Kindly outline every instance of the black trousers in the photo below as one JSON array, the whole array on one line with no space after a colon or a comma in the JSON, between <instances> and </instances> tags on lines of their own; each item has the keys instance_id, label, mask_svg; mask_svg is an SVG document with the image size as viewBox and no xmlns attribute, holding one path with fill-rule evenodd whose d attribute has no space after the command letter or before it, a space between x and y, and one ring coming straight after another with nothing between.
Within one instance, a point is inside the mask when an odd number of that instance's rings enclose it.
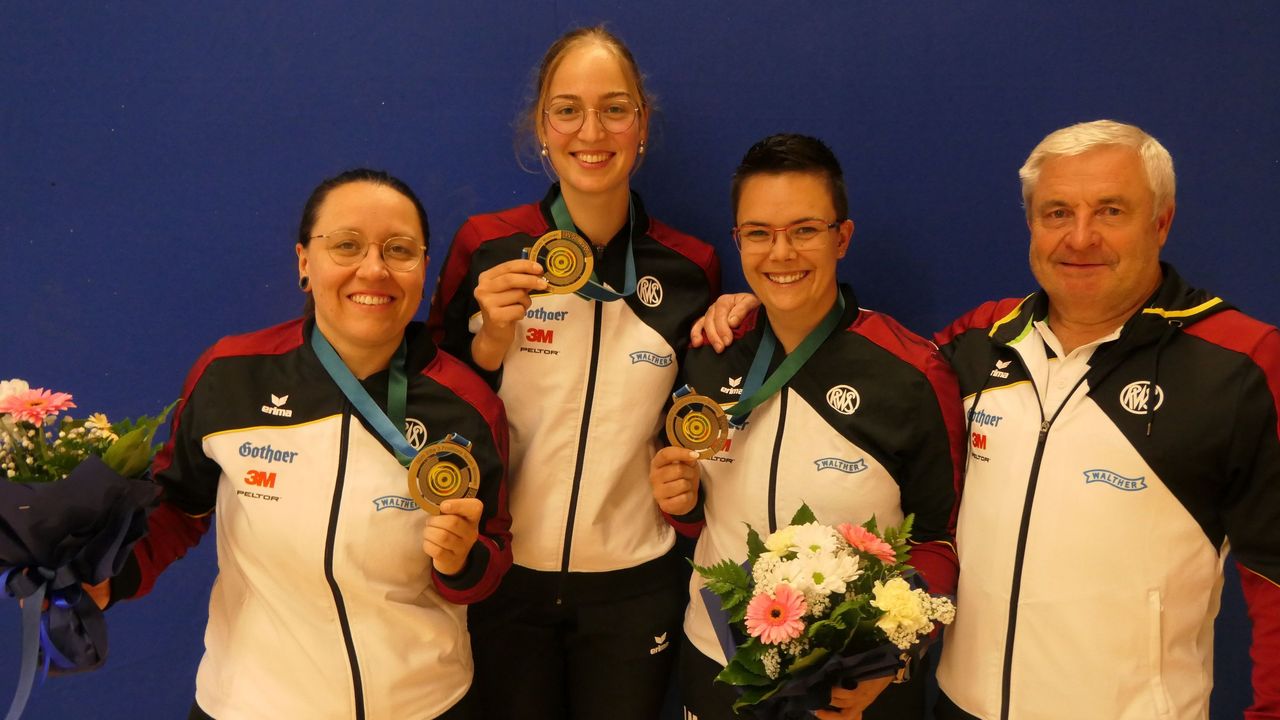
<instances>
[{"instance_id":1,"label":"black trousers","mask_svg":"<svg viewBox=\"0 0 1280 720\"><path fill-rule=\"evenodd\" d=\"M732 711L732 704L740 696L732 686L714 681L715 677L723 668L719 663L707 657L686 639L682 639L678 673L686 720L733 720L739 717ZM863 720L925 720L926 681L922 673L918 673L905 683L889 685L863 714Z\"/></svg>"},{"instance_id":2,"label":"black trousers","mask_svg":"<svg viewBox=\"0 0 1280 720\"><path fill-rule=\"evenodd\" d=\"M495 595L469 609L469 623L476 666L475 684L485 720L653 720L659 716L677 650L687 592L687 569L674 554L635 568L603 573L549 573L513 566Z\"/></svg>"}]
</instances>

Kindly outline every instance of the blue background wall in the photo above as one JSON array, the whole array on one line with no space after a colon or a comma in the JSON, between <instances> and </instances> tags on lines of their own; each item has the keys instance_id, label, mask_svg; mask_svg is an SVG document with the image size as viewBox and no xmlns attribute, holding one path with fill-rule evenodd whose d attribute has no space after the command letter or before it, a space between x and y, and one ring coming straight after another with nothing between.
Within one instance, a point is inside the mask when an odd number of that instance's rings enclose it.
<instances>
[{"instance_id":1,"label":"blue background wall","mask_svg":"<svg viewBox=\"0 0 1280 720\"><path fill-rule=\"evenodd\" d=\"M845 164L857 234L841 275L856 285L862 305L888 311L925 334L985 298L1023 294L1031 288L1016 169L1043 134L1071 122L1106 117L1137 123L1171 150L1179 173L1178 211L1166 254L1194 283L1213 288L1264 321L1280 322L1279 259L1271 207L1280 186L1280 4L1271 0L1204 2L793 1L588 3L579 1L409 3L322 1L302 3L4 3L0 8L0 375L73 393L81 409L128 415L157 411L176 396L191 361L217 337L282 322L300 309L292 236L303 201L316 181L353 165L381 166L407 179L423 197L433 224L431 285L451 235L467 215L539 198L547 179L520 171L513 156L511 124L527 92L531 70L551 40L570 26L605 20L629 42L661 103L650 153L635 182L656 216L718 244L729 289L744 288L729 238L728 176L749 144L772 131L798 131L825 137ZM190 703L214 565L211 538L171 569L148 599L113 608L111 660L98 674L53 680L38 691L28 717L181 717ZM1248 700L1247 620L1231 578L1220 628L1214 717L1236 717ZM7 699L16 671L17 607L0 602L0 697Z\"/></svg>"}]
</instances>

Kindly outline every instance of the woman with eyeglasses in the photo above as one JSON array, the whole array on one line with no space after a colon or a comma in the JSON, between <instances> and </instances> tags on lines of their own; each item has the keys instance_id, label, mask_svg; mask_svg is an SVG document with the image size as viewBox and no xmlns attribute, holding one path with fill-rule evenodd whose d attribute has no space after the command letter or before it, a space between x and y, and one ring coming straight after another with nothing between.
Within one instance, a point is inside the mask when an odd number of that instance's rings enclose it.
<instances>
[{"instance_id":1,"label":"woman with eyeglasses","mask_svg":"<svg viewBox=\"0 0 1280 720\"><path fill-rule=\"evenodd\" d=\"M828 146L813 137L785 134L766 138L749 149L733 176L734 235L746 280L761 305L745 317L722 353L709 346L689 350L681 369L682 379L729 413L728 444L707 461L685 447L666 447L654 457L650 479L657 506L684 524L703 522L693 560L699 565L747 561L746 523L764 536L786 525L803 502L823 524L861 524L874 515L881 527L900 524L907 514L915 514L911 563L934 594L954 595L957 572L953 518L958 496L964 430L955 377L934 346L883 314L860 308L852 288L837 282L837 263L847 254L853 229L841 167ZM731 720L737 691L715 680L734 650L723 645L702 594L702 577L692 577L678 668L686 715L703 720ZM888 689L889 676L831 689L829 707L815 709L817 718L924 718L923 676Z\"/></svg>"},{"instance_id":2,"label":"woman with eyeglasses","mask_svg":"<svg viewBox=\"0 0 1280 720\"><path fill-rule=\"evenodd\" d=\"M304 209L296 245L299 287L309 297L304 317L250 334L224 338L203 354L187 378L170 439L152 467L163 498L123 572L106 588L112 600L144 595L167 565L183 555L216 522L219 573L210 598L208 623L190 719L473 718L474 697L465 605L490 595L511 562L503 483L508 437L502 404L485 383L460 361L438 350L423 325L411 321L421 301L425 277L428 223L423 206L407 185L383 172L359 169L326 180L313 191Z\"/></svg>"},{"instance_id":3,"label":"woman with eyeglasses","mask_svg":"<svg viewBox=\"0 0 1280 720\"><path fill-rule=\"evenodd\" d=\"M660 421L692 323L718 290L719 266L712 248L653 219L629 182L647 146L651 107L632 54L613 33L595 26L571 31L552 44L540 64L533 102L523 118L540 158L558 179L541 201L469 219L456 235L442 274L429 323L442 334L442 346L489 372L507 408L513 440L510 490L514 566L497 593L470 613L478 682L488 718L602 718L650 720L658 716L674 654L688 569L673 550L675 534L651 501L646 480ZM572 231L587 241L576 251L562 234L545 254L534 245L551 231ZM575 276L588 281L574 292L563 292Z\"/></svg>"}]
</instances>

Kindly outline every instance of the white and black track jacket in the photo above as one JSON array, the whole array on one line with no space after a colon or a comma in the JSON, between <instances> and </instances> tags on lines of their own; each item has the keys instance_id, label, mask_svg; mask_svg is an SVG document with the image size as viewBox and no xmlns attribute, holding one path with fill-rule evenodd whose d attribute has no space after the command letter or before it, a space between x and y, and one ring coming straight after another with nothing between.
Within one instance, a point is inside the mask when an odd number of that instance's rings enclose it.
<instances>
[{"instance_id":1,"label":"white and black track jacket","mask_svg":"<svg viewBox=\"0 0 1280 720\"><path fill-rule=\"evenodd\" d=\"M418 448L453 431L471 440L481 476L479 497L484 503L479 537L461 574L449 578L437 574L421 546L427 515L409 497L406 470L358 414L322 366L308 342L312 323L297 320L262 331L221 340L201 357L188 376L170 440L154 463L153 474L164 491L163 504L149 517L150 534L137 545L125 571L112 582L114 598L145 594L163 568L195 544L213 519L217 526L219 572L210 600L205 652L196 679L196 701L214 718L277 720L281 718L387 719L435 717L458 701L471 685L472 665L464 604L481 600L493 591L511 562L503 483L508 434L500 401L467 366L435 348L421 324L407 329L407 439ZM386 371L362 381L376 402L386 402Z\"/></svg>"},{"instance_id":2,"label":"white and black track jacket","mask_svg":"<svg viewBox=\"0 0 1280 720\"><path fill-rule=\"evenodd\" d=\"M633 232L637 287L634 295L612 302L599 302L573 295L535 295L495 382L507 409L512 441L510 500L515 564L538 571L591 573L632 568L663 556L674 545L674 534L653 502L647 479L665 404L671 392L690 327L719 290L719 266L712 247L650 218L634 194L634 231L626 224L596 257L596 271L604 283L615 290L623 287L628 233ZM469 359L470 344L481 318L473 293L480 272L514 258L554 226L548 207L560 189L554 185L542 202L470 218L457 233L443 269L429 322L444 349Z\"/></svg>"},{"instance_id":3,"label":"white and black track jacket","mask_svg":"<svg viewBox=\"0 0 1280 720\"><path fill-rule=\"evenodd\" d=\"M1233 309L1220 299L1190 287L1166 264L1162 285L1113 341L1097 346L1084 376L1059 409L1042 407L1035 383L1053 354L1031 324L1048 313L1045 293L983 305L938 335L939 344L958 374L969 417L969 459L957 538L961 566L957 619L946 635L939 679L942 689L963 711L987 720L1207 718L1212 680L1213 630L1228 547L1237 558L1252 619L1255 703L1247 719L1280 718L1280 439L1276 415L1280 394L1280 332Z\"/></svg>"},{"instance_id":4,"label":"white and black track jacket","mask_svg":"<svg viewBox=\"0 0 1280 720\"><path fill-rule=\"evenodd\" d=\"M780 391L753 410L745 428L730 431L729 445L711 459L702 461L699 504L691 514L672 518L683 531L704 520L693 560L702 566L728 558L740 563L747 559L746 522L764 535L786 525L803 501L822 523L862 523L874 515L881 527L900 523L907 513L915 513L911 562L934 594L954 594L957 568L953 539L962 458L963 422L955 378L932 343L915 335L884 314L859 308L851 288L841 285L846 307L837 329ZM743 380L764 335L757 310L747 317L722 355L707 346L689 351L682 373L690 386L728 408L741 399ZM693 574L684 628L694 647L721 664L727 663L701 598L702 578ZM770 373L787 357L779 346L770 364Z\"/></svg>"}]
</instances>

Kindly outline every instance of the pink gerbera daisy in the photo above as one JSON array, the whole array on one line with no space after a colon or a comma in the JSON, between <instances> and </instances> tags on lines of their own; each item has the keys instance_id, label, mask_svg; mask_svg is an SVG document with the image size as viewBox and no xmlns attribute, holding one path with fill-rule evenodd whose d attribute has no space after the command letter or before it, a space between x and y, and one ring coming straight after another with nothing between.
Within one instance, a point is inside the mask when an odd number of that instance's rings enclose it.
<instances>
[{"instance_id":1,"label":"pink gerbera daisy","mask_svg":"<svg viewBox=\"0 0 1280 720\"><path fill-rule=\"evenodd\" d=\"M751 636L760 638L764 644L776 644L796 639L803 631L805 626L801 619L807 608L803 595L786 584L777 584L773 595L761 594L753 598L746 609L745 619L748 632Z\"/></svg>"},{"instance_id":2,"label":"pink gerbera daisy","mask_svg":"<svg viewBox=\"0 0 1280 720\"><path fill-rule=\"evenodd\" d=\"M896 555L892 547L883 540L865 528L847 523L843 523L836 527L844 538L855 550L872 555L888 565L896 562Z\"/></svg>"},{"instance_id":3,"label":"pink gerbera daisy","mask_svg":"<svg viewBox=\"0 0 1280 720\"><path fill-rule=\"evenodd\" d=\"M45 418L67 409L77 407L71 401L72 395L65 393L57 393L41 388L35 388L0 399L0 414L9 414L17 421L27 421L37 425L42 424Z\"/></svg>"}]
</instances>

